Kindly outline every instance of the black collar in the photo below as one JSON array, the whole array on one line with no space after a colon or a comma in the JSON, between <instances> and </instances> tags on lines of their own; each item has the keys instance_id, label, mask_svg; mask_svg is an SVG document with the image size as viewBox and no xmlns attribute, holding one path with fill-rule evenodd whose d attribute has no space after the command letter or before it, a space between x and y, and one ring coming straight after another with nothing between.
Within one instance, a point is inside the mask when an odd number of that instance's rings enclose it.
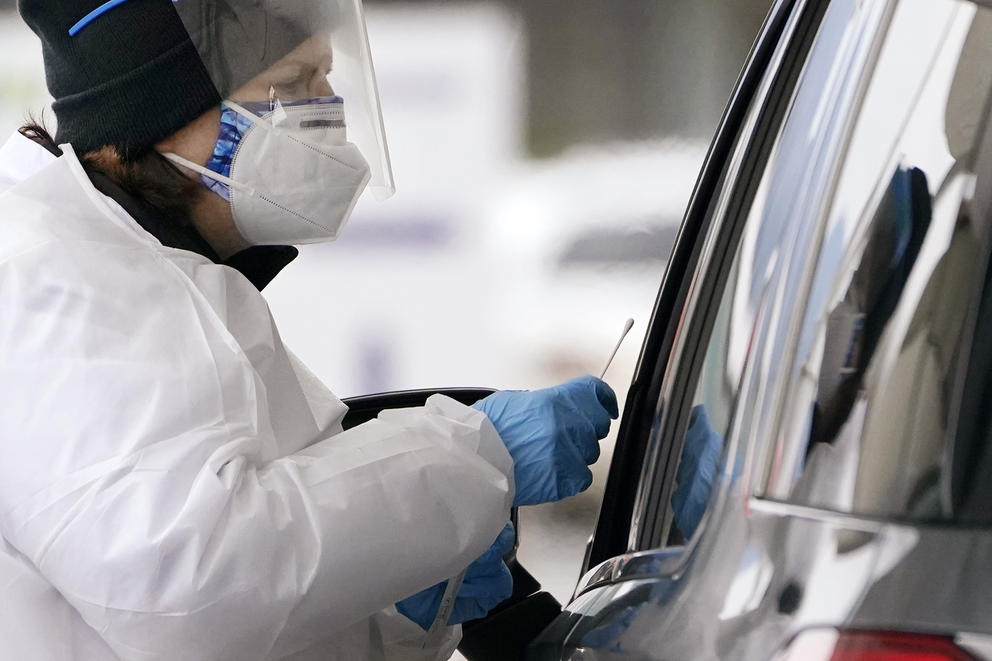
<instances>
[{"instance_id":1,"label":"black collar","mask_svg":"<svg viewBox=\"0 0 992 661\"><path fill-rule=\"evenodd\" d=\"M298 249L292 246L252 246L223 261L197 231L191 226L182 226L163 220L149 209L146 204L126 191L102 173L87 170L87 174L96 189L116 201L144 229L166 246L198 253L216 263L225 265L240 271L260 292L286 266L298 256Z\"/></svg>"},{"instance_id":2,"label":"black collar","mask_svg":"<svg viewBox=\"0 0 992 661\"><path fill-rule=\"evenodd\" d=\"M253 246L239 252L226 260L222 260L193 226L183 226L161 219L143 202L123 189L106 175L86 168L87 174L95 188L115 201L146 231L167 247L187 250L201 255L212 261L239 270L260 292L286 266L298 256L298 249L292 246ZM45 141L35 140L56 156L63 156L61 151L55 144Z\"/></svg>"}]
</instances>

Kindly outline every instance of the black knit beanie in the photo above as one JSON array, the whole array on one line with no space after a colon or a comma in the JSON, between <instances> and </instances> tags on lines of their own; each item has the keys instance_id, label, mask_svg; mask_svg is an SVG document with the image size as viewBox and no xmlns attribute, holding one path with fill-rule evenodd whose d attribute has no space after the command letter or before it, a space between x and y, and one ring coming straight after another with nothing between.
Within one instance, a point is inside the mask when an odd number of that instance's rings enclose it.
<instances>
[{"instance_id":1,"label":"black knit beanie","mask_svg":"<svg viewBox=\"0 0 992 661\"><path fill-rule=\"evenodd\" d=\"M20 14L42 42L48 89L54 98L53 108L57 121L57 143L69 142L80 153L108 145L117 146L125 156L139 153L175 132L221 101L219 95L171 0L129 0L113 7L87 24L74 36L70 36L69 29L91 11L104 4L106 0L18 0Z\"/></svg>"}]
</instances>

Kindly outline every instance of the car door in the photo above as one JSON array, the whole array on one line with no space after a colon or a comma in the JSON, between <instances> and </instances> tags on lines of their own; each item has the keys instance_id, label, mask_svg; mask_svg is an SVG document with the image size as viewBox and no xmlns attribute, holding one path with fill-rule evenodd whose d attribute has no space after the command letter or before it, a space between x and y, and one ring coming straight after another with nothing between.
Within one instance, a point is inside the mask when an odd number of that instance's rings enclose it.
<instances>
[{"instance_id":1,"label":"car door","mask_svg":"<svg viewBox=\"0 0 992 661\"><path fill-rule=\"evenodd\" d=\"M545 660L571 658L566 640L594 620L588 616L604 607L617 615L602 631L583 632L584 643L610 634L611 628L623 623L627 605L642 599L645 592L667 589L656 577L676 574L687 561L692 539L704 522L678 522L676 509L671 507L684 433L701 418L698 397L707 390L705 425L724 427L716 436L724 438L735 400L732 386L727 390L712 376L728 367L702 369L711 347L738 337L735 371L742 368L754 314L732 314L723 301L736 280L741 260L764 259L763 254L738 255L742 232L764 168L779 133L795 87L804 66L826 4L784 0L774 4L754 46L712 144L678 236L656 304L629 394L596 530L588 547L584 570L591 570L579 585L579 599L535 641L528 658ZM655 576L650 582L630 581L609 596L590 597L625 573Z\"/></svg>"},{"instance_id":2,"label":"car door","mask_svg":"<svg viewBox=\"0 0 992 661\"><path fill-rule=\"evenodd\" d=\"M971 290L958 286L981 261L954 204L964 198L976 218L987 218L987 188L974 195L953 189L984 171L958 155L958 171L941 152L945 132L969 127L981 137L984 120L943 123L927 107L941 105L975 8L963 2L834 2L777 4L785 21L729 150L716 166L710 160L683 228L673 265L685 270L666 279L636 379L604 508L589 554L591 568L562 616L534 643L531 658L540 660L767 658L804 627L861 622L891 628L926 620L939 631L985 631L975 614L952 606L955 589L946 589L947 613L932 613L933 602L898 603L899 589L928 582L934 595L934 574L953 579L969 563L919 570L943 541L955 540L959 557L979 559L988 539L970 532L933 528L891 522L953 513L965 468L956 454L947 462L934 427L962 391L939 392L947 365L960 363L952 339L968 306ZM859 459L825 472L817 454L842 454L832 439L857 407L836 375L858 374L859 352L867 362L885 332L887 359L873 373L886 375L868 390L876 412ZM678 494L707 461L712 475L696 516L687 519ZM941 234L928 234L930 196L947 207L938 217L951 246L942 260ZM902 332L934 326L939 332L921 350L891 329L896 317ZM916 257L928 268L942 295L918 296L925 282ZM900 359L906 366L939 365L915 380L899 375ZM851 490L860 470L856 510L847 502L822 498ZM901 296L907 272L912 269L917 300ZM914 569L891 570L916 545ZM889 570L903 581L871 588ZM980 113L986 88L974 86ZM718 182L701 198L708 175ZM919 104L929 94L937 103Z\"/></svg>"},{"instance_id":3,"label":"car door","mask_svg":"<svg viewBox=\"0 0 992 661\"><path fill-rule=\"evenodd\" d=\"M596 655L637 619L643 624L643 604L650 604L667 623L674 658L713 657L713 651L699 648L682 612L667 603L685 598L687 590L707 591L701 583L689 588L683 579L697 559L697 546L710 518L719 518L719 536L742 543L742 530L734 540L734 517L721 510L746 507L744 500L727 501L728 485L733 477L739 493L747 481L748 448L734 445L763 404L745 396L742 387L758 368L751 354L771 320L791 309L798 289L788 284L791 273L781 267L793 259L793 246L809 251L801 233L817 222L814 212L827 189L816 173L827 172L843 142L845 109L854 102L860 74L885 15L883 3L780 2L773 7L719 131L683 225L638 368L596 533L588 551L588 572L564 615L535 642L532 659L655 658L636 654ZM692 473L708 463L709 474L722 473L700 492L692 483ZM736 556L717 570L731 576L738 568ZM816 90L832 88L828 105ZM707 616L697 599L695 618ZM785 190L793 193L772 198L771 190ZM681 621L685 635L670 628ZM697 501L689 517L686 501ZM771 348L782 351L787 338ZM713 582L720 590L730 579Z\"/></svg>"},{"instance_id":4,"label":"car door","mask_svg":"<svg viewBox=\"0 0 992 661\"><path fill-rule=\"evenodd\" d=\"M652 533L639 524L648 505L638 491L643 477L653 471L647 463L662 459L651 441L671 451L675 444L658 436L664 412L677 407L673 397L682 398L686 394L684 384L674 382L676 350L683 356L699 347L684 346L690 337L698 337L701 329L686 330L687 313L708 297L712 298L720 276L717 263L709 273L708 266L727 257L737 237L730 217L745 210L755 191L746 184L767 157L768 149L808 46L810 24L797 36L799 4L793 0L782 0L773 6L757 38L708 153L679 232L654 309L629 392L596 528L587 550L583 571L637 547L642 539ZM722 234L719 245L706 245L707 238ZM733 200L729 193L738 181L743 182ZM696 325L706 325L701 317Z\"/></svg>"}]
</instances>

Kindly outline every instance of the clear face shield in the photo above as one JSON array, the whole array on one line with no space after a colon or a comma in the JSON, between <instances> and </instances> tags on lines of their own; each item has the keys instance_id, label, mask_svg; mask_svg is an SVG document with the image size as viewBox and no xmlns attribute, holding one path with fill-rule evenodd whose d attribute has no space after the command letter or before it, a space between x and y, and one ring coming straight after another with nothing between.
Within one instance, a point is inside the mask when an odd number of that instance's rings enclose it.
<instances>
[{"instance_id":1,"label":"clear face shield","mask_svg":"<svg viewBox=\"0 0 992 661\"><path fill-rule=\"evenodd\" d=\"M206 167L195 167L206 185L231 203L236 225L247 240L254 244L306 243L334 240L366 186L381 201L395 191L361 0L177 0L174 4L223 100L218 146ZM189 168L190 162L173 158Z\"/></svg>"}]
</instances>

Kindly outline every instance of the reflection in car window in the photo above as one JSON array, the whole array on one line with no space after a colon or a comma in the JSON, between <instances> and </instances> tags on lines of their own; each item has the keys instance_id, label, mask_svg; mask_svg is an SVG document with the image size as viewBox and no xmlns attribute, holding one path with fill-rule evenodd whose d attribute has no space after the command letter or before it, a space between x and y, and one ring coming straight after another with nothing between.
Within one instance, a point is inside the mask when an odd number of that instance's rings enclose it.
<instances>
[{"instance_id":1,"label":"reflection in car window","mask_svg":"<svg viewBox=\"0 0 992 661\"><path fill-rule=\"evenodd\" d=\"M803 290L818 241L817 227L846 134L846 117L858 98L859 74L873 54L872 37L887 16L887 3L862 3L855 0L840 0L801 11L779 69L769 80L769 94L756 109L754 131L740 153L729 159L728 187L712 201L712 216L721 220L711 228L701 246L701 268L694 276L675 341L676 367L666 375L666 388L659 406L658 462L647 465L654 477L642 491L644 531L638 531L637 548L660 544L680 545L700 535L710 508L719 501L716 491L733 499L753 493L755 476L751 468L775 436L764 432L778 421L779 387L787 380L775 373L788 371L787 357L795 352L794 313L805 300Z\"/></svg>"},{"instance_id":2,"label":"reflection in car window","mask_svg":"<svg viewBox=\"0 0 992 661\"><path fill-rule=\"evenodd\" d=\"M899 167L895 172L870 225L869 236L859 263L842 298L828 313L825 326L824 347L818 377L818 396L813 408L811 443L832 442L849 416L859 396L867 368L878 344L882 331L892 316L929 225L931 213L929 193L925 174L917 168L910 170Z\"/></svg>"},{"instance_id":3,"label":"reflection in car window","mask_svg":"<svg viewBox=\"0 0 992 661\"><path fill-rule=\"evenodd\" d=\"M637 540L637 548L660 545L681 546L700 533L718 485L727 483L720 474L739 476L744 456L733 440L742 437L737 424L751 414L740 415L745 374L751 365L763 307L770 291L769 280L787 252L782 246L791 230L787 214L767 213L772 188L783 183L770 176L754 176L761 172L772 173L776 162L784 161L790 174L786 186L796 178L797 158L809 155L805 147L789 158L777 153L774 145L789 142L789 117L811 116L818 101L815 97L789 108L787 103L799 86L819 92L837 69L857 54L857 49L841 49L849 26L859 29L864 13L854 2L839 2L798 14L795 37L783 42L781 67L766 70L766 96L751 108L753 120L734 154L727 159L726 185L713 200L710 212L715 220L701 244L700 268L695 271L675 343L676 367L665 378L671 393L661 400L661 410L668 409L659 432L659 462L647 465L654 477L643 492L645 528ZM799 121L791 127L793 142L804 143L810 127Z\"/></svg>"},{"instance_id":4,"label":"reflection in car window","mask_svg":"<svg viewBox=\"0 0 992 661\"><path fill-rule=\"evenodd\" d=\"M992 157L984 143L992 69L988 65L992 40L992 13L963 2L941 1L930 3L903 1L897 7L854 127L828 214L798 346L796 380L787 390L777 447L768 456L762 479L764 496L854 513L914 520L955 519L953 458L962 387L975 316L985 280L988 216L982 192L992 189L985 160Z\"/></svg>"},{"instance_id":5,"label":"reflection in car window","mask_svg":"<svg viewBox=\"0 0 992 661\"><path fill-rule=\"evenodd\" d=\"M727 437L730 419L739 384L739 376L734 375L727 361L730 336L733 287L728 287L721 302L707 346L706 353L699 375L689 420L676 473L674 490L671 501L673 527L669 539L670 544L682 543L693 536L705 512L716 476L724 460L724 441ZM732 283L736 280L738 267L736 259L728 281ZM735 337L740 342L741 335Z\"/></svg>"}]
</instances>

